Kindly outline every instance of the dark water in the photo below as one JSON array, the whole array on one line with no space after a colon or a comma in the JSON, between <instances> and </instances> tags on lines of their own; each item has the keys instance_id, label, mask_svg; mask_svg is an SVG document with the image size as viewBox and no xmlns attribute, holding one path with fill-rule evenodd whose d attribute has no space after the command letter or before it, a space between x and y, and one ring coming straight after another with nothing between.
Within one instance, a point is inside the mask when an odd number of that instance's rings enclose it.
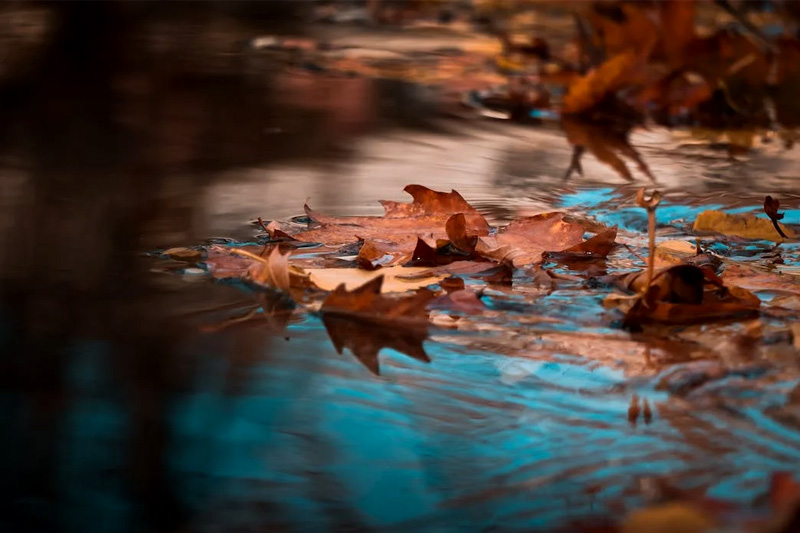
<instances>
[{"instance_id":1,"label":"dark water","mask_svg":"<svg viewBox=\"0 0 800 533\"><path fill-rule=\"evenodd\" d=\"M196 274L177 275L146 251L218 238L254 239L253 218L285 219L300 214L304 200L329 213L374 214L378 199L402 199L402 186L416 181L437 189L457 189L488 216L500 221L553 206L596 215L599 221L640 233L646 220L631 204L636 189L603 165L587 159L584 178L562 179L572 151L559 129L440 118L425 92L410 82L289 74L245 45L254 36L296 26L294 15L268 3L225 8L212 4L167 7L159 12L144 4L68 4L30 8L26 48L12 40L22 58L1 80L0 283L0 407L6 430L0 449L0 525L7 531L410 531L551 529L576 518L617 514L644 501L646 479L662 475L681 488L706 487L712 495L747 503L763 491L769 473L800 465L796 351L789 345L756 351L725 344L714 328L691 349L632 338L597 318L603 312L598 299L570 287L539 298L496 295L494 306L505 313L467 330L434 329L425 347L434 362L425 364L388 350L381 357L382 377L372 375L348 353L337 355L319 319L304 314L279 334L260 318L223 329L210 326L264 307L243 287L213 283ZM706 147L688 147L666 130L636 131L632 139L669 195L658 221L678 227L708 206L756 210L765 193L781 196L790 223L798 220L797 155L770 144L739 161ZM682 387L682 376L700 372L721 359L737 370L705 385ZM630 424L626 413L634 392L654 406L651 423ZM535 320L537 315L561 318L556 326Z\"/></svg>"}]
</instances>

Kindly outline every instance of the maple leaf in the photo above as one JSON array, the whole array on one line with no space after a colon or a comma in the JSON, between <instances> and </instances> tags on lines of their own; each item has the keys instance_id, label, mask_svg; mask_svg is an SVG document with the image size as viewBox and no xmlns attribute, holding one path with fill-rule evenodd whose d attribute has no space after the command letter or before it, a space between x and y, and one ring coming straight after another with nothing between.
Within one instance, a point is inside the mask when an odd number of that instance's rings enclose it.
<instances>
[{"instance_id":1,"label":"maple leaf","mask_svg":"<svg viewBox=\"0 0 800 533\"><path fill-rule=\"evenodd\" d=\"M338 245L371 238L378 238L393 242L398 249L406 249L411 253L419 237L436 240L446 238L445 225L450 216L460 213L464 215L467 226L471 232L481 235L488 234L490 227L486 219L455 190L448 193L435 191L420 185L408 185L403 189L414 198L411 204L385 200L381 202L385 210L384 217L338 217L325 215L314 211L306 205L305 210L309 218L321 224L320 228L310 230L293 235L296 240L308 242L318 242L328 245Z\"/></svg>"},{"instance_id":2,"label":"maple leaf","mask_svg":"<svg viewBox=\"0 0 800 533\"><path fill-rule=\"evenodd\" d=\"M475 248L476 253L484 257L498 261L509 261L517 267L541 262L543 252L561 252L582 244L585 228L577 222L565 220L565 212L552 212L514 220L495 235L478 238ZM575 248L576 253L580 253L580 249Z\"/></svg>"},{"instance_id":3,"label":"maple leaf","mask_svg":"<svg viewBox=\"0 0 800 533\"><path fill-rule=\"evenodd\" d=\"M434 296L433 291L423 288L408 296L390 297L380 294L384 276L379 276L348 292L343 284L330 293L323 303L320 311L323 323L337 351L341 353L347 347L364 366L376 375L380 375L378 355L382 348L390 348L424 362L430 362L422 344L428 335L428 311L426 307Z\"/></svg>"}]
</instances>

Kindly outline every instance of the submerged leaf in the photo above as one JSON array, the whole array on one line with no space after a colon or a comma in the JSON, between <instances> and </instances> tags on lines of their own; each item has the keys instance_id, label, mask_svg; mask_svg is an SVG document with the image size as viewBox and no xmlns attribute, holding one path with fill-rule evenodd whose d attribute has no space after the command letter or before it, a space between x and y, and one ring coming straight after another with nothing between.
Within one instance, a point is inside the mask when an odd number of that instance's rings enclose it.
<instances>
[{"instance_id":1,"label":"submerged leaf","mask_svg":"<svg viewBox=\"0 0 800 533\"><path fill-rule=\"evenodd\" d=\"M383 276L381 275L350 291L342 284L329 294L321 308L322 321L336 349L340 354L346 347L374 374L379 375L378 353L383 348L390 348L425 362L430 361L423 347L423 341L428 337L428 305L435 295L429 289L420 289L409 296L389 297L382 294Z\"/></svg>"}]
</instances>

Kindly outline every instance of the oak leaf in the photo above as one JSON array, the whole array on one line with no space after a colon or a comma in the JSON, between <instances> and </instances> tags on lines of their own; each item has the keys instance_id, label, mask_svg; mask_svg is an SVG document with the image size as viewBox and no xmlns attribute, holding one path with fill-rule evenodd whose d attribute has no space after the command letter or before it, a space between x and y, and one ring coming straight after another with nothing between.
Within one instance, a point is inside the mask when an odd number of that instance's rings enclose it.
<instances>
[{"instance_id":1,"label":"oak leaf","mask_svg":"<svg viewBox=\"0 0 800 533\"><path fill-rule=\"evenodd\" d=\"M323 303L320 311L323 323L337 351L341 353L347 347L371 373L380 375L378 356L381 349L390 348L424 362L430 362L422 344L428 336L428 304L434 297L433 292L423 288L410 295L395 297L389 297L382 294L383 276L381 275L350 291L342 284L329 294Z\"/></svg>"}]
</instances>

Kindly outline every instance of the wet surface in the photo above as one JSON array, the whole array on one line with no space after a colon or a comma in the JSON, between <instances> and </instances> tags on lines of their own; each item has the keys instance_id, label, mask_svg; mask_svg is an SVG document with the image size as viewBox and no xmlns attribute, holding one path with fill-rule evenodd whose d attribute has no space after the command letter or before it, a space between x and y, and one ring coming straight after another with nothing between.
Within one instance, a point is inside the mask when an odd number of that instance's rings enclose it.
<instances>
[{"instance_id":1,"label":"wet surface","mask_svg":"<svg viewBox=\"0 0 800 533\"><path fill-rule=\"evenodd\" d=\"M770 472L796 469L800 461L797 349L785 332L790 319L762 319L774 342L748 345L736 323L689 327L654 336L629 335L596 293L570 282L549 293L523 281L516 293L489 287L482 318L464 316L458 329L435 325L425 345L431 364L386 349L381 355L381 376L374 376L348 352L337 354L320 319L313 313L292 314L285 330L265 319L276 303L240 283L210 281L203 273L147 254L170 246L257 241L256 216L290 222L307 200L321 212L345 215L381 214L379 199L405 200L402 190L408 182L459 192L494 223L558 208L621 228L622 241L641 251L648 220L633 198L648 177L633 169L634 184L591 156L584 157L583 175L563 179L574 151L556 123L525 126L487 118L453 118L419 85L408 81L332 75L282 67L244 47L194 57L178 44L154 46L143 61L122 38L145 38L125 14L70 8L62 16L103 21L109 35L54 34L62 46L44 54L38 69L4 80L2 104L10 119L4 124L0 187L3 305L0 309L0 346L7 355L0 369L0 404L13 439L3 439L0 523L19 530L164 531L359 531L550 530L578 517L616 515L645 502L647 479L663 476L680 488L706 487L710 495L746 504L763 493ZM735 158L686 132L655 127L634 129L630 138L666 196L658 211L659 238L687 238L695 215L708 208L760 214L764 194L779 197L789 225L799 223L798 155L774 140ZM773 245L726 240L714 245L721 257L760 264ZM636 257L624 248L608 259L609 272L637 269ZM649 417L629 416L634 393L653 409ZM262 30L234 24L237 47ZM797 265L798 245L786 244L782 269ZM457 46L451 34L429 46ZM361 46L375 47L375 35L366 35Z\"/></svg>"}]
</instances>

